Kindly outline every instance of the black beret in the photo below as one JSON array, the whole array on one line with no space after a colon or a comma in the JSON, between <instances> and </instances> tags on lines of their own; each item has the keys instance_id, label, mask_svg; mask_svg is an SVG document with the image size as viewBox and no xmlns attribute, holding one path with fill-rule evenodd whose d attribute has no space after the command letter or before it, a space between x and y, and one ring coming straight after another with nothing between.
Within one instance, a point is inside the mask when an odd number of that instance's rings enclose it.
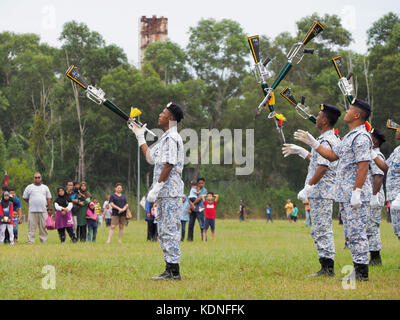
<instances>
[{"instance_id":1,"label":"black beret","mask_svg":"<svg viewBox=\"0 0 400 320\"><path fill-rule=\"evenodd\" d=\"M371 112L371 108L369 104L366 102L362 100L354 98L352 102L352 105L357 107L361 109L366 111Z\"/></svg>"},{"instance_id":2,"label":"black beret","mask_svg":"<svg viewBox=\"0 0 400 320\"><path fill-rule=\"evenodd\" d=\"M330 105L325 104L321 104L321 108L320 106L322 112L329 114L336 117L337 119L341 116L341 112L337 107Z\"/></svg>"},{"instance_id":3,"label":"black beret","mask_svg":"<svg viewBox=\"0 0 400 320\"><path fill-rule=\"evenodd\" d=\"M167 106L167 108L173 115L176 121L179 122L184 118L184 113L181 107L178 105L172 102L170 102Z\"/></svg>"},{"instance_id":4,"label":"black beret","mask_svg":"<svg viewBox=\"0 0 400 320\"><path fill-rule=\"evenodd\" d=\"M385 136L382 131L376 128L372 128L370 132L375 138L379 140L381 144L385 142L386 140Z\"/></svg>"}]
</instances>

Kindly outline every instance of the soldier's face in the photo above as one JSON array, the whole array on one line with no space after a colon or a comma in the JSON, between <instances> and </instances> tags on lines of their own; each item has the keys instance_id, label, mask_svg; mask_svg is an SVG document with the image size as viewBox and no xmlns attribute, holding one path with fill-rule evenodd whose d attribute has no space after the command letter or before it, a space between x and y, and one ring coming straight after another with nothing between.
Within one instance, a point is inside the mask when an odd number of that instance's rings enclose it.
<instances>
[{"instance_id":1,"label":"soldier's face","mask_svg":"<svg viewBox=\"0 0 400 320\"><path fill-rule=\"evenodd\" d=\"M344 120L346 123L350 123L359 118L360 114L359 110L355 107L352 104L348 110L346 110L346 114L344 118Z\"/></svg>"},{"instance_id":2,"label":"soldier's face","mask_svg":"<svg viewBox=\"0 0 400 320\"><path fill-rule=\"evenodd\" d=\"M168 109L167 108L163 108L165 109L160 113L158 120L158 124L160 127L164 127L168 125L170 120L171 122L172 120L172 116Z\"/></svg>"},{"instance_id":3,"label":"soldier's face","mask_svg":"<svg viewBox=\"0 0 400 320\"><path fill-rule=\"evenodd\" d=\"M320 130L321 129L322 129L324 122L326 119L326 118L323 112L321 111L320 111L317 116L316 121L316 128Z\"/></svg>"},{"instance_id":4,"label":"soldier's face","mask_svg":"<svg viewBox=\"0 0 400 320\"><path fill-rule=\"evenodd\" d=\"M377 139L371 134L371 136L373 143L373 148L377 148L379 147L379 143Z\"/></svg>"}]
</instances>

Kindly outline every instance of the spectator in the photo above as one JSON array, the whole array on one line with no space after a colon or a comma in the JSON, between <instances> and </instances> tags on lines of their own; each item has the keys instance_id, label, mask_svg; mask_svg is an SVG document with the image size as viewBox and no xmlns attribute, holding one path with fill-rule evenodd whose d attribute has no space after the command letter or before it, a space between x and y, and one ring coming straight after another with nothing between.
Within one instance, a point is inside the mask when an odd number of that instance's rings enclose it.
<instances>
[{"instance_id":1,"label":"spectator","mask_svg":"<svg viewBox=\"0 0 400 320\"><path fill-rule=\"evenodd\" d=\"M290 199L288 199L287 202L286 206L285 204L286 215L289 222L291 223L292 221L291 215L293 210L293 205Z\"/></svg>"},{"instance_id":2,"label":"spectator","mask_svg":"<svg viewBox=\"0 0 400 320\"><path fill-rule=\"evenodd\" d=\"M240 221L244 221L245 211L245 204L244 200L240 200L239 218Z\"/></svg>"},{"instance_id":3,"label":"spectator","mask_svg":"<svg viewBox=\"0 0 400 320\"><path fill-rule=\"evenodd\" d=\"M119 237L118 242L122 244L123 231L126 224L126 211L128 208L128 203L126 197L122 194L123 188L122 183L117 183L115 186L115 193L110 196L110 204L112 208L112 215L111 226L107 242L109 244L117 225L119 225Z\"/></svg>"},{"instance_id":4,"label":"spectator","mask_svg":"<svg viewBox=\"0 0 400 320\"><path fill-rule=\"evenodd\" d=\"M27 237L28 239L27 244L33 244L35 239L36 233L36 229L39 228L39 238L42 243L46 243L48 239L48 235L46 227L46 221L48 214L52 216L52 209L51 194L48 187L42 183L42 177L40 173L34 173L34 183L27 186L24 191L23 195L23 199L29 204L28 225L28 233Z\"/></svg>"},{"instance_id":5,"label":"spectator","mask_svg":"<svg viewBox=\"0 0 400 320\"><path fill-rule=\"evenodd\" d=\"M181 216L181 241L184 241L185 235L186 223L190 220L189 216L189 212L191 212L190 205L190 203L188 198L186 195L182 198L183 206Z\"/></svg>"},{"instance_id":6,"label":"spectator","mask_svg":"<svg viewBox=\"0 0 400 320\"><path fill-rule=\"evenodd\" d=\"M9 191L10 196L10 200L12 200L14 205L13 212L13 228L14 240L14 244L17 243L18 235L18 224L21 223L22 217L21 204L20 199L16 196L16 192L14 188L10 188ZM10 239L8 229L6 229L4 243L10 243Z\"/></svg>"},{"instance_id":7,"label":"spectator","mask_svg":"<svg viewBox=\"0 0 400 320\"><path fill-rule=\"evenodd\" d=\"M158 239L158 222L159 216L157 208L158 208L158 203L156 202L155 201L152 207L151 212L151 213L154 218L155 231L154 234L154 241L157 241Z\"/></svg>"},{"instance_id":8,"label":"spectator","mask_svg":"<svg viewBox=\"0 0 400 320\"><path fill-rule=\"evenodd\" d=\"M305 212L306 216L305 223L306 226L311 226L311 225L310 208L308 198L307 200L303 202L305 208Z\"/></svg>"},{"instance_id":9,"label":"spectator","mask_svg":"<svg viewBox=\"0 0 400 320\"><path fill-rule=\"evenodd\" d=\"M154 203L152 203L146 200L145 205L145 220L147 223L147 241L156 241L157 239L157 224L155 224L155 218L153 214L154 212L153 207Z\"/></svg>"},{"instance_id":10,"label":"spectator","mask_svg":"<svg viewBox=\"0 0 400 320\"><path fill-rule=\"evenodd\" d=\"M80 188L78 192L78 203L80 207L77 214L77 235L79 239L79 241L84 242L86 242L87 232L87 224L86 215L88 206L91 201L91 194L88 192L87 187L87 183L83 181L80 184Z\"/></svg>"},{"instance_id":11,"label":"spectator","mask_svg":"<svg viewBox=\"0 0 400 320\"><path fill-rule=\"evenodd\" d=\"M207 239L207 231L209 227L211 228L212 238L215 243L216 238L215 231L216 207L217 201L218 203L219 195L217 194L216 193L215 198L214 200L214 195L211 191L207 193L207 199L203 194L202 199L205 209L205 222L203 234L203 241L204 243Z\"/></svg>"},{"instance_id":12,"label":"spectator","mask_svg":"<svg viewBox=\"0 0 400 320\"><path fill-rule=\"evenodd\" d=\"M268 223L268 221L272 221L270 222L273 223L272 216L271 206L270 203L267 203L266 207L266 211L267 219L266 223Z\"/></svg>"},{"instance_id":13,"label":"spectator","mask_svg":"<svg viewBox=\"0 0 400 320\"><path fill-rule=\"evenodd\" d=\"M10 199L10 195L8 191L5 191L2 196L1 200L0 209L0 244L4 243L5 234L5 230L7 229L9 233L10 241L10 245L14 245L13 221L14 204L12 200Z\"/></svg>"},{"instance_id":14,"label":"spectator","mask_svg":"<svg viewBox=\"0 0 400 320\"><path fill-rule=\"evenodd\" d=\"M79 192L80 184L76 182L71 181L67 181L66 188L66 192L67 196L68 196L73 204L71 212L72 212L74 238L77 239L77 214L79 210L80 206L79 205Z\"/></svg>"},{"instance_id":15,"label":"spectator","mask_svg":"<svg viewBox=\"0 0 400 320\"><path fill-rule=\"evenodd\" d=\"M291 215L291 219L295 222L297 221L298 215L298 209L296 205L294 203L293 205L293 209Z\"/></svg>"},{"instance_id":16,"label":"spectator","mask_svg":"<svg viewBox=\"0 0 400 320\"><path fill-rule=\"evenodd\" d=\"M387 204L385 210L386 208L387 218L387 222L389 223L393 222L391 220L391 214L390 205L390 201L387 201Z\"/></svg>"},{"instance_id":17,"label":"spectator","mask_svg":"<svg viewBox=\"0 0 400 320\"><path fill-rule=\"evenodd\" d=\"M188 231L188 241L193 241L194 226L196 219L198 220L201 232L201 237L203 240L204 218L204 205L202 200L202 196L207 194L207 190L205 187L205 178L198 178L197 183L192 183L192 188L189 195L189 201L193 204L195 208L191 210Z\"/></svg>"},{"instance_id":18,"label":"spectator","mask_svg":"<svg viewBox=\"0 0 400 320\"><path fill-rule=\"evenodd\" d=\"M91 242L96 242L97 228L98 227L97 218L98 218L96 210L96 206L94 202L90 202L88 207L86 216L88 228L88 241ZM93 236L92 234L93 231Z\"/></svg>"},{"instance_id":19,"label":"spectator","mask_svg":"<svg viewBox=\"0 0 400 320\"><path fill-rule=\"evenodd\" d=\"M109 196L108 194L107 199L104 203L103 206L104 220L105 218L106 227L110 227L111 226L112 214L112 209L110 203L109 205L110 195Z\"/></svg>"},{"instance_id":20,"label":"spectator","mask_svg":"<svg viewBox=\"0 0 400 320\"><path fill-rule=\"evenodd\" d=\"M103 214L101 208L101 206L98 201L96 197L95 199L94 197L93 202L95 205L96 212L97 216L97 221L99 226L101 227L103 222Z\"/></svg>"},{"instance_id":21,"label":"spectator","mask_svg":"<svg viewBox=\"0 0 400 320\"><path fill-rule=\"evenodd\" d=\"M55 216L55 224L61 243L65 243L66 238L65 230L67 232L72 242L76 242L77 240L73 231L73 225L74 225L72 213L73 204L70 198L65 191L63 187L59 187L57 190L57 194L58 196L54 202L54 206L56 211Z\"/></svg>"}]
</instances>

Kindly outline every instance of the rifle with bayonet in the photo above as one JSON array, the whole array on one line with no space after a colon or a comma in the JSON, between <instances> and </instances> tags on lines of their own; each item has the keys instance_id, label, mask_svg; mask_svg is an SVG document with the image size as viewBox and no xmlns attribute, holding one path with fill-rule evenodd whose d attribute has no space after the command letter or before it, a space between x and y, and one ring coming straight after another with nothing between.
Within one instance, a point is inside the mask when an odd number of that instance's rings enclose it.
<instances>
[{"instance_id":1,"label":"rifle with bayonet","mask_svg":"<svg viewBox=\"0 0 400 320\"><path fill-rule=\"evenodd\" d=\"M305 105L305 101L306 97L302 96L301 103L298 103L294 97L289 87L287 87L280 93L283 98L284 98L292 105L294 106L298 115L304 119L309 119L312 123L316 124L316 116L312 115L310 107L309 107Z\"/></svg>"},{"instance_id":2,"label":"rifle with bayonet","mask_svg":"<svg viewBox=\"0 0 400 320\"><path fill-rule=\"evenodd\" d=\"M150 130L145 127L138 119L141 114L140 110L136 108L131 108L130 116L127 114L120 108L112 102L109 99L105 98L105 94L103 90L94 86L94 84L88 85L87 83L79 73L73 64L66 72L66 76L86 91L86 97L98 105L102 105L102 104L115 113L127 122L128 127L131 128L135 124L140 127L144 127L147 132L156 137L156 135Z\"/></svg>"},{"instance_id":3,"label":"rifle with bayonet","mask_svg":"<svg viewBox=\"0 0 400 320\"><path fill-rule=\"evenodd\" d=\"M268 57L261 61L260 57L259 48L259 36L248 37L248 40L252 55L255 63L253 71L256 79L261 85L264 95L267 95L269 88L267 81L269 75L266 67L272 59ZM281 114L277 114L274 107L275 103L275 98L273 92L271 92L269 101L267 102L270 114L269 118L274 118L276 128L281 135L284 144L285 142L285 137L283 131L283 121L286 121L286 118Z\"/></svg>"},{"instance_id":4,"label":"rifle with bayonet","mask_svg":"<svg viewBox=\"0 0 400 320\"><path fill-rule=\"evenodd\" d=\"M339 77L339 80L338 85L342 93L346 98L349 104L351 104L355 95L354 94L354 90L353 85L349 82L351 78L354 75L350 72L346 77L344 74L342 59L342 56L338 56L336 57L331 59L332 62ZM347 106L345 106L345 109L347 109Z\"/></svg>"},{"instance_id":5,"label":"rifle with bayonet","mask_svg":"<svg viewBox=\"0 0 400 320\"><path fill-rule=\"evenodd\" d=\"M305 54L313 54L315 49L306 49L305 46L320 33L325 29L318 21L315 21L313 25L312 25L303 41L298 43L295 43L287 55L288 61L282 69L276 78L271 87L264 89L265 98L263 100L259 105L257 109L257 115L261 113L262 109L266 106L269 100L271 99L272 93L280 83L287 75L290 70L294 64L299 64L302 60ZM269 118L273 117L275 111L271 111Z\"/></svg>"}]
</instances>

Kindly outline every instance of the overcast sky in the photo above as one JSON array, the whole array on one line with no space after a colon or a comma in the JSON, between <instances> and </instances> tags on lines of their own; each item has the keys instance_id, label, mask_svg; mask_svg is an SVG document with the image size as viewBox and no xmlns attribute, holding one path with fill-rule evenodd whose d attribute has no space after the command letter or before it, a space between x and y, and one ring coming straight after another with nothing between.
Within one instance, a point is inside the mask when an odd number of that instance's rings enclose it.
<instances>
[{"instance_id":1,"label":"overcast sky","mask_svg":"<svg viewBox=\"0 0 400 320\"><path fill-rule=\"evenodd\" d=\"M66 1L38 0L0 0L0 32L9 31L20 33L32 32L40 35L42 41L54 46L60 46L58 39L64 23L73 20L86 23L90 29L99 32L109 44L113 43L123 48L128 57L130 63L137 64L138 58L138 32L139 20L142 15L150 17L154 15L168 17L169 38L183 47L187 45L189 27L195 26L200 19L213 17L217 20L227 18L238 21L248 35L263 34L272 38L281 32L288 31L294 35L296 28L295 22L302 18L315 12L321 15L326 13L339 15L342 19L342 23L353 35L354 41L350 47L354 51L361 53L366 52L366 32L372 23L390 11L400 14L400 1L390 0L382 0L348 1L342 0L330 1L296 0L274 1L260 0L256 1L234 0L145 0L141 1L113 0L70 0Z\"/></svg>"}]
</instances>

